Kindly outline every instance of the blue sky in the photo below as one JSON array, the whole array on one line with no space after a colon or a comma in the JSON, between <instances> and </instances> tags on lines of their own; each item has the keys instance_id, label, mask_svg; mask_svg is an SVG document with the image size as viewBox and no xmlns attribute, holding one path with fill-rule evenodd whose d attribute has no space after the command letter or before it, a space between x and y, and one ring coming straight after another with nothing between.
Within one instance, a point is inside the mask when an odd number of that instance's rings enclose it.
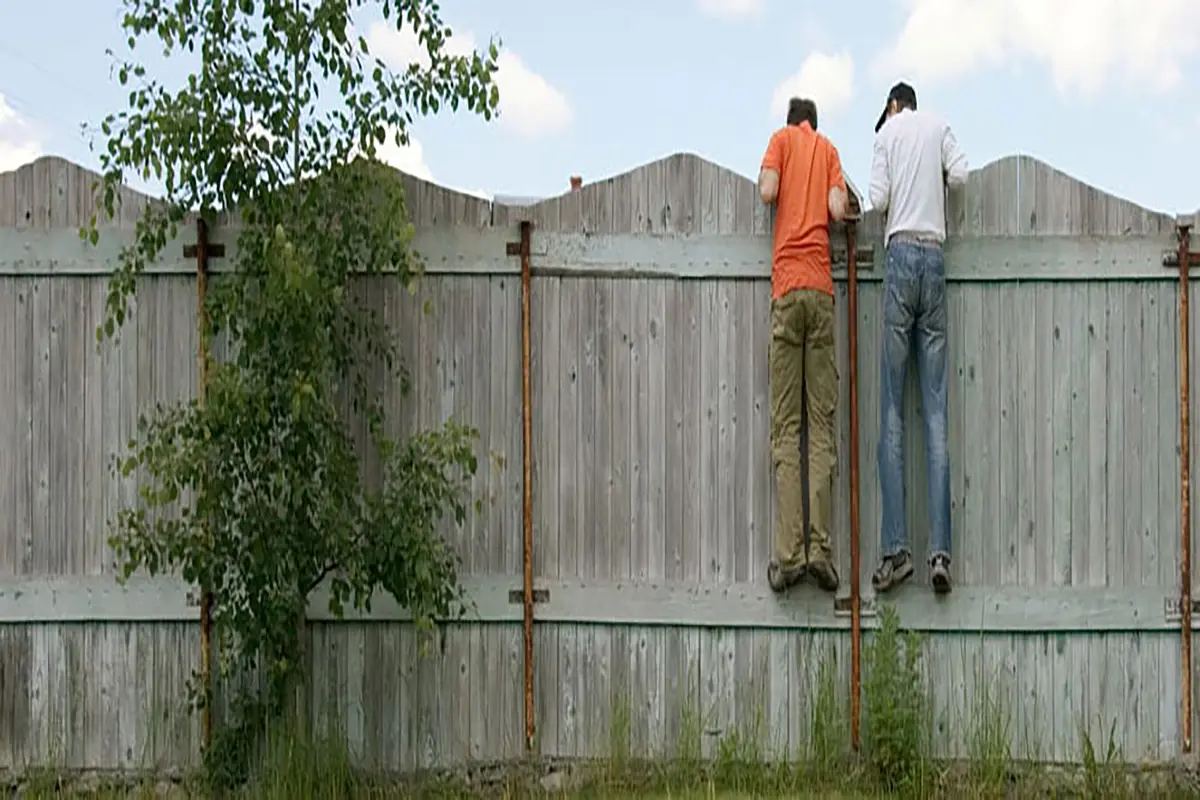
<instances>
[{"instance_id":1,"label":"blue sky","mask_svg":"<svg viewBox=\"0 0 1200 800\"><path fill-rule=\"evenodd\" d=\"M448 186L490 194L549 195L566 190L571 173L595 180L675 152L690 150L753 178L767 138L782 119L776 102L793 88L818 98L822 129L837 145L850 178L865 188L875 121L890 83L901 77L916 85L921 106L948 119L974 168L1010 153L1029 153L1094 185L1152 208L1173 213L1200 209L1200 3L1196 0L860 0L838 4L813 0L502 0L446 0L442 12L460 46L503 38L501 119L490 125L461 113L422 120L413 129L417 145L391 154L395 163ZM47 0L8 5L0 41L0 170L44 152L89 165L96 164L78 127L121 107L125 97L110 75L106 47L120 47L119 0ZM401 61L413 52L404 38L371 28L372 18L359 20L377 51Z\"/></svg>"}]
</instances>

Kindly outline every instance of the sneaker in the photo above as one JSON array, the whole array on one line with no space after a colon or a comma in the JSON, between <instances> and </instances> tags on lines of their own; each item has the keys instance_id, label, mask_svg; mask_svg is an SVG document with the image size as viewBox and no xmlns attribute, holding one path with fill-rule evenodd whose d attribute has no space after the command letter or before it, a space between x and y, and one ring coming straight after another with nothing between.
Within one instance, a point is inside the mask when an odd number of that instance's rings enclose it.
<instances>
[{"instance_id":1,"label":"sneaker","mask_svg":"<svg viewBox=\"0 0 1200 800\"><path fill-rule=\"evenodd\" d=\"M899 553L884 557L872 577L872 585L876 592L884 592L907 579L912 575L914 569L910 555L906 550Z\"/></svg>"},{"instance_id":2,"label":"sneaker","mask_svg":"<svg viewBox=\"0 0 1200 800\"><path fill-rule=\"evenodd\" d=\"M767 578L772 591L780 594L800 581L805 574L805 567L801 567L790 570L784 570L777 561L773 560L768 563Z\"/></svg>"},{"instance_id":3,"label":"sneaker","mask_svg":"<svg viewBox=\"0 0 1200 800\"><path fill-rule=\"evenodd\" d=\"M950 558L944 554L936 554L931 560L931 582L936 593L943 594L951 591Z\"/></svg>"},{"instance_id":4,"label":"sneaker","mask_svg":"<svg viewBox=\"0 0 1200 800\"><path fill-rule=\"evenodd\" d=\"M840 583L838 574L832 562L827 560L809 562L808 572L812 574L818 586L823 590L829 592L836 592Z\"/></svg>"}]
</instances>

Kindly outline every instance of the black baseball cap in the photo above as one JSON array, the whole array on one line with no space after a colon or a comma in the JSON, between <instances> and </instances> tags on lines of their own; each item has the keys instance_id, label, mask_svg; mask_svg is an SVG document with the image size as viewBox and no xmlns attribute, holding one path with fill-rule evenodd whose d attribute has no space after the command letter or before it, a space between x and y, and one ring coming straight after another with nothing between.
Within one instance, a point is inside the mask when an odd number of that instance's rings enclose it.
<instances>
[{"instance_id":1,"label":"black baseball cap","mask_svg":"<svg viewBox=\"0 0 1200 800\"><path fill-rule=\"evenodd\" d=\"M912 86L904 82L899 82L892 87L889 93L883 110L875 126L875 132L878 132L887 120L888 108L894 99L902 104L915 108L917 104L916 93Z\"/></svg>"}]
</instances>

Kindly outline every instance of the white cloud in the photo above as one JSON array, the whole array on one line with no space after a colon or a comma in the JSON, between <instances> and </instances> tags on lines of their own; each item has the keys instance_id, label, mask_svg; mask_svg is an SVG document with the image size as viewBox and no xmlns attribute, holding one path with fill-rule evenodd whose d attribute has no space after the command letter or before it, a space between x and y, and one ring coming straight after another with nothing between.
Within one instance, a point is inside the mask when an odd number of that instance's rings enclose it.
<instances>
[{"instance_id":1,"label":"white cloud","mask_svg":"<svg viewBox=\"0 0 1200 800\"><path fill-rule=\"evenodd\" d=\"M377 146L376 157L381 161L411 176L434 183L438 183L426 161L422 143L410 134L406 145L396 145L393 131L389 133L387 139L383 144ZM459 189L455 187L447 187L491 201L492 197L487 191L480 189Z\"/></svg>"},{"instance_id":2,"label":"white cloud","mask_svg":"<svg viewBox=\"0 0 1200 800\"><path fill-rule=\"evenodd\" d=\"M909 13L896 40L881 54L873 66L877 77L887 81L907 77L915 82L945 81L963 77L974 70L1028 60L1047 67L1057 91L1093 96L1111 82L1160 94L1180 85L1183 60L1200 52L1200 4L1194 0L905 0Z\"/></svg>"},{"instance_id":3,"label":"white cloud","mask_svg":"<svg viewBox=\"0 0 1200 800\"><path fill-rule=\"evenodd\" d=\"M783 80L775 89L771 101L771 116L780 122L786 115L789 98L795 96L806 97L815 101L818 109L818 119L835 116L848 107L854 93L854 62L847 50L833 55L814 51L805 60L797 72Z\"/></svg>"},{"instance_id":4,"label":"white cloud","mask_svg":"<svg viewBox=\"0 0 1200 800\"><path fill-rule=\"evenodd\" d=\"M0 94L0 172L11 171L31 162L43 154L42 146L30 123L10 106L3 94Z\"/></svg>"},{"instance_id":5,"label":"white cloud","mask_svg":"<svg viewBox=\"0 0 1200 800\"><path fill-rule=\"evenodd\" d=\"M497 60L498 71L493 76L500 93L499 125L524 138L539 138L564 133L573 122L573 113L565 95L540 75L529 68L519 56L509 50L502 50ZM370 51L395 69L404 69L413 62L426 69L431 63L428 53L410 28L399 31L386 23L377 21L370 26L366 37ZM451 56L464 55L476 50L476 40L470 32L461 32L449 37L444 50Z\"/></svg>"},{"instance_id":6,"label":"white cloud","mask_svg":"<svg viewBox=\"0 0 1200 800\"><path fill-rule=\"evenodd\" d=\"M765 9L765 0L697 0L698 6L703 13L722 19L735 20L752 18L758 16Z\"/></svg>"},{"instance_id":7,"label":"white cloud","mask_svg":"<svg viewBox=\"0 0 1200 800\"><path fill-rule=\"evenodd\" d=\"M385 142L381 145L377 145L376 156L379 160L401 171L418 178L428 181L433 182L432 173L425 160L422 144L410 135L408 145L397 145L393 136L390 132Z\"/></svg>"}]
</instances>

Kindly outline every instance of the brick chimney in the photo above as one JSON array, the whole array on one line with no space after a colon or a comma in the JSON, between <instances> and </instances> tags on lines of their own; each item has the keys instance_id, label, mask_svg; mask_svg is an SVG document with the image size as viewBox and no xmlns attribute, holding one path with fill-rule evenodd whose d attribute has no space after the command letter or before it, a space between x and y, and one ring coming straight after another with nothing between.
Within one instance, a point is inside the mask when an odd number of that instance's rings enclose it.
<instances>
[{"instance_id":1,"label":"brick chimney","mask_svg":"<svg viewBox=\"0 0 1200 800\"><path fill-rule=\"evenodd\" d=\"M582 185L582 177L577 175L570 176L570 186L572 191L577 191L581 189Z\"/></svg>"}]
</instances>

